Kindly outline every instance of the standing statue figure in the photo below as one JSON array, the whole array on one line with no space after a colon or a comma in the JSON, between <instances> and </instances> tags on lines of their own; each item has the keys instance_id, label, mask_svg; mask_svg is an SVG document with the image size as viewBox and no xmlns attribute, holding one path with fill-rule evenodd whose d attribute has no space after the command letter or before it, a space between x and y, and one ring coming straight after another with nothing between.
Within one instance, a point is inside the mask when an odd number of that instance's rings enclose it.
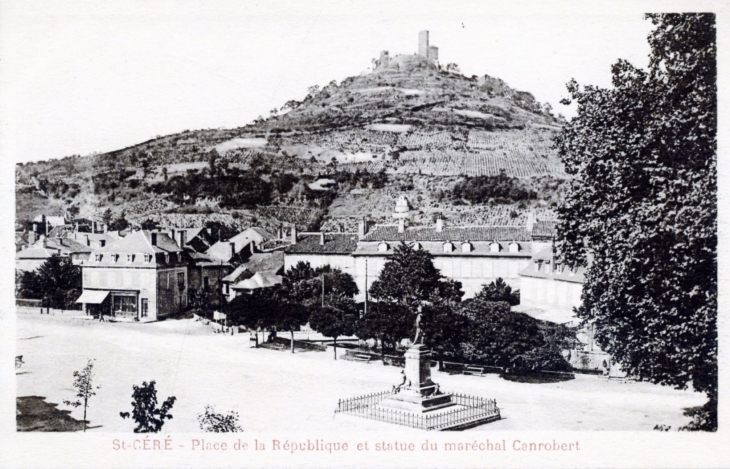
<instances>
[{"instance_id":1,"label":"standing statue figure","mask_svg":"<svg viewBox=\"0 0 730 469\"><path fill-rule=\"evenodd\" d=\"M419 308L416 318L415 322L416 328L416 333L413 342L414 345L418 344L419 338L421 341L422 344L423 342L422 331L421 332L420 325L422 313L421 309Z\"/></svg>"}]
</instances>

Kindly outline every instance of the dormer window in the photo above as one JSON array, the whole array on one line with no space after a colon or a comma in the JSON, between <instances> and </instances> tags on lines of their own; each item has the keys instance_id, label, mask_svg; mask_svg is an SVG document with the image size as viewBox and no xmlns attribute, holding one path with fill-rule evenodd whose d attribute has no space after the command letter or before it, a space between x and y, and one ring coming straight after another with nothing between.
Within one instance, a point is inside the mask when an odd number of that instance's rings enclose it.
<instances>
[{"instance_id":1,"label":"dormer window","mask_svg":"<svg viewBox=\"0 0 730 469\"><path fill-rule=\"evenodd\" d=\"M144 262L146 263L150 263L152 260L152 254L145 254L144 257Z\"/></svg>"},{"instance_id":2,"label":"dormer window","mask_svg":"<svg viewBox=\"0 0 730 469\"><path fill-rule=\"evenodd\" d=\"M466 252L466 253L474 251L473 250L473 245L467 240L461 245L462 252Z\"/></svg>"},{"instance_id":3,"label":"dormer window","mask_svg":"<svg viewBox=\"0 0 730 469\"><path fill-rule=\"evenodd\" d=\"M495 241L496 242L491 243L490 246L490 252L491 252L495 253L500 252L501 248L500 244Z\"/></svg>"},{"instance_id":4,"label":"dormer window","mask_svg":"<svg viewBox=\"0 0 730 469\"><path fill-rule=\"evenodd\" d=\"M102 258L102 254L95 254L95 261L97 262L101 262Z\"/></svg>"},{"instance_id":5,"label":"dormer window","mask_svg":"<svg viewBox=\"0 0 730 469\"><path fill-rule=\"evenodd\" d=\"M447 252L448 253L453 252L454 248L454 244L449 241L446 241L443 246L443 252Z\"/></svg>"},{"instance_id":6,"label":"dormer window","mask_svg":"<svg viewBox=\"0 0 730 469\"><path fill-rule=\"evenodd\" d=\"M517 243L513 241L513 242L509 244L509 252L514 253L516 253L520 251L520 245Z\"/></svg>"},{"instance_id":7,"label":"dormer window","mask_svg":"<svg viewBox=\"0 0 730 469\"><path fill-rule=\"evenodd\" d=\"M378 251L381 252L387 252L389 249L389 245L383 241L378 245Z\"/></svg>"},{"instance_id":8,"label":"dormer window","mask_svg":"<svg viewBox=\"0 0 730 469\"><path fill-rule=\"evenodd\" d=\"M417 242L415 242L414 244L413 242L412 248L415 250L420 250L422 247L421 243Z\"/></svg>"},{"instance_id":9,"label":"dormer window","mask_svg":"<svg viewBox=\"0 0 730 469\"><path fill-rule=\"evenodd\" d=\"M114 263L118 262L119 258L119 254L112 254L111 258Z\"/></svg>"},{"instance_id":10,"label":"dormer window","mask_svg":"<svg viewBox=\"0 0 730 469\"><path fill-rule=\"evenodd\" d=\"M106 245L106 240L100 240L99 243L100 247L105 247Z\"/></svg>"},{"instance_id":11,"label":"dormer window","mask_svg":"<svg viewBox=\"0 0 730 469\"><path fill-rule=\"evenodd\" d=\"M134 254L128 254L127 257L127 262L130 263L134 262L135 256Z\"/></svg>"}]
</instances>

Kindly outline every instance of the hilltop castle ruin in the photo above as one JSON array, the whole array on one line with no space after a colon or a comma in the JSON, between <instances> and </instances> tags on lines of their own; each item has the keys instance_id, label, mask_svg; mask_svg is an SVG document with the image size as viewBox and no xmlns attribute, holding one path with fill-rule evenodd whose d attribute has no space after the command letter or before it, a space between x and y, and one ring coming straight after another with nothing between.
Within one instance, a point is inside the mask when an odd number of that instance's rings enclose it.
<instances>
[{"instance_id":1,"label":"hilltop castle ruin","mask_svg":"<svg viewBox=\"0 0 730 469\"><path fill-rule=\"evenodd\" d=\"M437 67L439 66L438 59L438 47L429 44L429 30L419 31L419 39L418 48L416 56L425 59L433 65ZM391 58L389 52L384 50L380 52L380 57L377 64L377 69L384 69L390 67L391 65L398 66L410 62L413 56L405 55L397 55Z\"/></svg>"}]
</instances>

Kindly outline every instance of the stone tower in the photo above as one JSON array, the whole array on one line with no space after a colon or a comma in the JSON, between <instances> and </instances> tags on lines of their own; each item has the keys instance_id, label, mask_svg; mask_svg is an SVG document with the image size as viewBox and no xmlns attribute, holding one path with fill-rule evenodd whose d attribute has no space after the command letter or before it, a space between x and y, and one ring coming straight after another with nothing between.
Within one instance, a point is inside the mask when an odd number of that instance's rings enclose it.
<instances>
[{"instance_id":1,"label":"stone tower","mask_svg":"<svg viewBox=\"0 0 730 469\"><path fill-rule=\"evenodd\" d=\"M429 45L429 30L419 31L419 42L418 55L428 59Z\"/></svg>"}]
</instances>

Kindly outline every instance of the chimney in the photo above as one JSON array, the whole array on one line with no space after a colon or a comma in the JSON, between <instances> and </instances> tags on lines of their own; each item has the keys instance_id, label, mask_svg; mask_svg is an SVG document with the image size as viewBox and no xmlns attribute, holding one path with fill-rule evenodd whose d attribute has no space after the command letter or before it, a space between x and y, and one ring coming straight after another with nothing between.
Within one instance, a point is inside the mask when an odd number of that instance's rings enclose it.
<instances>
[{"instance_id":1,"label":"chimney","mask_svg":"<svg viewBox=\"0 0 730 469\"><path fill-rule=\"evenodd\" d=\"M37 233L38 229L38 227L37 223L33 223L33 227L32 231L35 233Z\"/></svg>"},{"instance_id":2,"label":"chimney","mask_svg":"<svg viewBox=\"0 0 730 469\"><path fill-rule=\"evenodd\" d=\"M326 233L322 232L320 234L320 240L319 244L323 246L325 243L325 234Z\"/></svg>"},{"instance_id":3,"label":"chimney","mask_svg":"<svg viewBox=\"0 0 730 469\"><path fill-rule=\"evenodd\" d=\"M235 242L230 242L229 240L229 244L231 249L230 254L231 252L231 257L234 257L236 254Z\"/></svg>"},{"instance_id":4,"label":"chimney","mask_svg":"<svg viewBox=\"0 0 730 469\"><path fill-rule=\"evenodd\" d=\"M79 221L75 222L75 232L78 232L79 230L79 224L78 222Z\"/></svg>"},{"instance_id":5,"label":"chimney","mask_svg":"<svg viewBox=\"0 0 730 469\"><path fill-rule=\"evenodd\" d=\"M444 222L443 218L439 215L436 221L436 232L442 232L444 227Z\"/></svg>"},{"instance_id":6,"label":"chimney","mask_svg":"<svg viewBox=\"0 0 730 469\"><path fill-rule=\"evenodd\" d=\"M187 233L187 231L183 229L182 229L178 231L179 243L179 247L183 249L187 241L186 237Z\"/></svg>"},{"instance_id":7,"label":"chimney","mask_svg":"<svg viewBox=\"0 0 730 469\"><path fill-rule=\"evenodd\" d=\"M152 246L157 246L157 239L158 233L154 232L152 232L151 234L150 232L151 241L150 241Z\"/></svg>"},{"instance_id":8,"label":"chimney","mask_svg":"<svg viewBox=\"0 0 730 469\"><path fill-rule=\"evenodd\" d=\"M31 245L35 244L37 234L35 230L32 230L28 235L28 244Z\"/></svg>"},{"instance_id":9,"label":"chimney","mask_svg":"<svg viewBox=\"0 0 730 469\"><path fill-rule=\"evenodd\" d=\"M283 239L283 228L281 224L278 226L277 235L277 239Z\"/></svg>"},{"instance_id":10,"label":"chimney","mask_svg":"<svg viewBox=\"0 0 730 469\"><path fill-rule=\"evenodd\" d=\"M43 248L47 247L47 243L46 238L44 235L41 235L39 240Z\"/></svg>"},{"instance_id":11,"label":"chimney","mask_svg":"<svg viewBox=\"0 0 730 469\"><path fill-rule=\"evenodd\" d=\"M292 224L291 233L291 242L292 244L296 244L297 242L297 229L295 224Z\"/></svg>"},{"instance_id":12,"label":"chimney","mask_svg":"<svg viewBox=\"0 0 730 469\"><path fill-rule=\"evenodd\" d=\"M404 233L405 231L405 218L399 218L398 221L398 232L400 233Z\"/></svg>"},{"instance_id":13,"label":"chimney","mask_svg":"<svg viewBox=\"0 0 730 469\"><path fill-rule=\"evenodd\" d=\"M88 235L85 236L86 240L86 246L91 246L91 242L90 239Z\"/></svg>"},{"instance_id":14,"label":"chimney","mask_svg":"<svg viewBox=\"0 0 730 469\"><path fill-rule=\"evenodd\" d=\"M252 240L249 245L250 247L250 251L252 255L255 254L255 241Z\"/></svg>"},{"instance_id":15,"label":"chimney","mask_svg":"<svg viewBox=\"0 0 730 469\"><path fill-rule=\"evenodd\" d=\"M49 223L47 219L45 219L45 234L47 237L49 230Z\"/></svg>"},{"instance_id":16,"label":"chimney","mask_svg":"<svg viewBox=\"0 0 730 469\"><path fill-rule=\"evenodd\" d=\"M358 226L358 236L361 241L367 234L368 232L368 224L367 220L364 218L359 221Z\"/></svg>"},{"instance_id":17,"label":"chimney","mask_svg":"<svg viewBox=\"0 0 730 469\"><path fill-rule=\"evenodd\" d=\"M102 223L102 233L107 233L108 228L106 223Z\"/></svg>"}]
</instances>

